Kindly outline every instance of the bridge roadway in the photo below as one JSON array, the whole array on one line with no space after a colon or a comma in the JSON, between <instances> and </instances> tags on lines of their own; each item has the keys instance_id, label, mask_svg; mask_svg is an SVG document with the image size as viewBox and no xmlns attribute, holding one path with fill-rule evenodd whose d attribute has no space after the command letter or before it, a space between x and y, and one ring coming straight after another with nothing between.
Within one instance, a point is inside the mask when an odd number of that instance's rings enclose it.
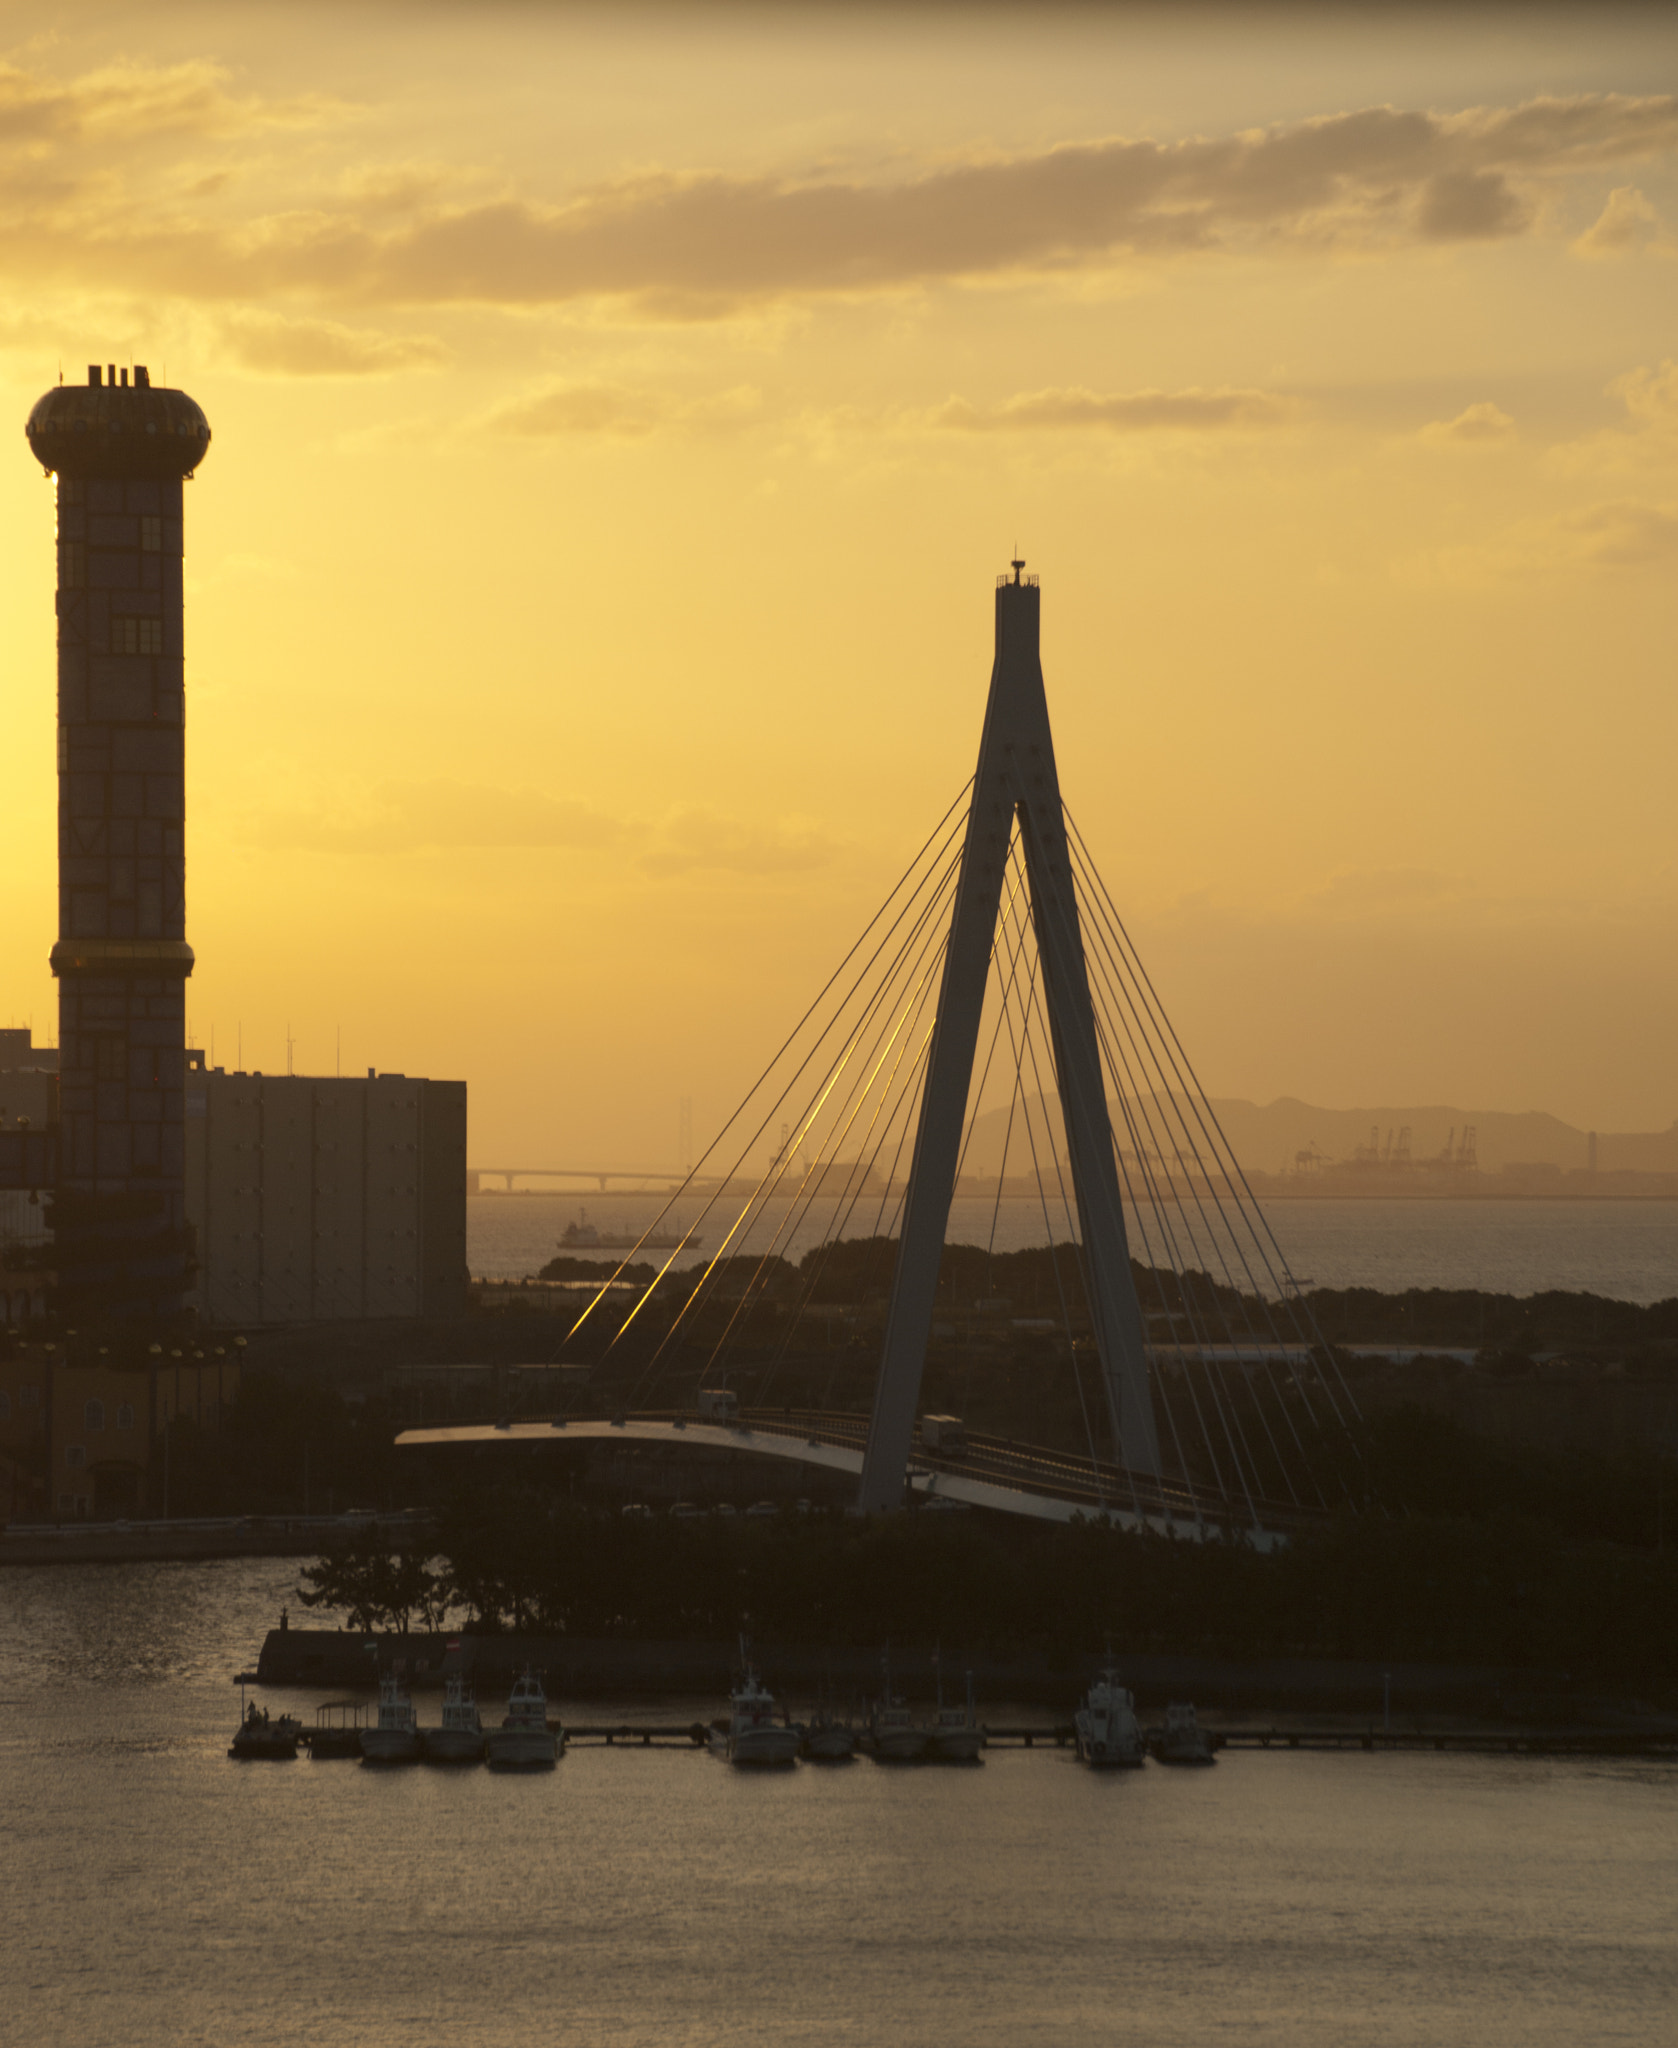
<instances>
[{"instance_id":1,"label":"bridge roadway","mask_svg":"<svg viewBox=\"0 0 1678 2048\"><path fill-rule=\"evenodd\" d=\"M1103 1513L1120 1527L1199 1541L1222 1527L1238 1531L1260 1550L1269 1550L1315 1517L1289 1502L1225 1500L1103 1462L1098 1466L1053 1449L970 1433L960 1454L913 1453L906 1483L920 1503L945 1501L1057 1523ZM397 1447L606 1441L751 1453L860 1477L869 1418L826 1411L748 1408L731 1422L702 1418L692 1411L640 1411L609 1419L564 1416L415 1428L398 1434Z\"/></svg>"},{"instance_id":2,"label":"bridge roadway","mask_svg":"<svg viewBox=\"0 0 1678 2048\"><path fill-rule=\"evenodd\" d=\"M594 1183L601 1194L607 1193L609 1182L636 1183L631 1192L713 1191L724 1184L721 1176L691 1176L678 1171L651 1169L560 1168L496 1167L468 1168L469 1191L480 1191L485 1181L502 1180L508 1193L512 1193L514 1179L584 1181ZM576 1190L552 1190L558 1194Z\"/></svg>"}]
</instances>

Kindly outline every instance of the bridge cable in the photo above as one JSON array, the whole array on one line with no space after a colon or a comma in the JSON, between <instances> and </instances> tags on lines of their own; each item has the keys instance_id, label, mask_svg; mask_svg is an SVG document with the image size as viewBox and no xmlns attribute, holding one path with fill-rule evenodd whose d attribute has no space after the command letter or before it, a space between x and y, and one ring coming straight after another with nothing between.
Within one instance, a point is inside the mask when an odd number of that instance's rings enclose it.
<instances>
[{"instance_id":1,"label":"bridge cable","mask_svg":"<svg viewBox=\"0 0 1678 2048\"><path fill-rule=\"evenodd\" d=\"M669 1272L675 1260L693 1237L698 1226L720 1197L722 1191L774 1116L789 1092L835 1024L866 974L931 878L939 862L945 859L952 844L962 836L965 828L965 815L951 827L948 822L971 790L971 780L944 815L903 874L884 903L871 919L861 935L760 1075L758 1079L678 1190L670 1198L637 1243L619 1264L614 1279L633 1259L636 1252L656 1231L666 1215L698 1175L699 1169L717 1149L727 1131L739 1120L746 1108L796 1042L799 1036L887 912L927 853L943 833L943 841L934 855L934 867L915 887L880 941L853 981L834 1018L823 1030L776 1100L772 1103L728 1174L723 1177L698 1219L684 1233L682 1239L643 1294L619 1334L646 1299ZM561 1345L575 1335L606 1293L609 1280L576 1320Z\"/></svg>"},{"instance_id":2,"label":"bridge cable","mask_svg":"<svg viewBox=\"0 0 1678 2048\"><path fill-rule=\"evenodd\" d=\"M868 999L860 1019L853 1025L839 1052L832 1059L820 1085L818 1101L825 1099L854 1052L860 1035L879 1004L882 990L890 987L900 964L918 942L922 955L926 948L941 942L937 926L931 923L959 868L959 854L954 855L938 878L936 887L916 919L887 970L887 978ZM710 1259L656 1349L651 1362L654 1366L688 1315L710 1291L718 1277L723 1256L754 1214L762 1214L767 1190L771 1191L787 1173L798 1148L793 1144L777 1155L768 1172L760 1178L717 1252ZM784 1103L798 1077L805 1072L820 1045L834 1026L827 1026L759 1126L751 1142L755 1142ZM808 1130L812 1112L800 1111L801 1136ZM650 1286L642 1301L653 1291ZM930 924L933 935L926 936ZM860 984L853 984L852 995ZM878 960L880 948L872 958ZM627 1329L629 1318L620 1330Z\"/></svg>"}]
</instances>

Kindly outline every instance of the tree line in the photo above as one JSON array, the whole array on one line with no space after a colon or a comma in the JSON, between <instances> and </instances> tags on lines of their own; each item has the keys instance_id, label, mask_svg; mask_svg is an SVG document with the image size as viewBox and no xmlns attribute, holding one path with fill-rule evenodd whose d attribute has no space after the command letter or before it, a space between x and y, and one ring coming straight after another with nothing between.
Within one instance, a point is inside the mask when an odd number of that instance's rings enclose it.
<instances>
[{"instance_id":1,"label":"tree line","mask_svg":"<svg viewBox=\"0 0 1678 2048\"><path fill-rule=\"evenodd\" d=\"M1407 1484L1419 1508L1330 1515L1267 1555L1234 1536L1202 1543L1128 1532L1096 1519L1055 1526L989 1516L785 1514L775 1518L625 1519L528 1482L460 1493L442 1510L430 1557L400 1557L366 1542L329 1554L304 1574L303 1602L345 1612L357 1627L452 1625L591 1638L728 1640L743 1626L763 1640L831 1647L941 1641L952 1654L1088 1658L1102 1650L1241 1658L1301 1657L1526 1667L1654 1697L1678 1698L1678 1554L1664 1524L1678 1497L1672 1461L1535 1462L1476 1443L1435 1416L1411 1416L1376 1436L1370 1453L1386 1484ZM1646 1492L1646 1515L1611 1503Z\"/></svg>"}]
</instances>

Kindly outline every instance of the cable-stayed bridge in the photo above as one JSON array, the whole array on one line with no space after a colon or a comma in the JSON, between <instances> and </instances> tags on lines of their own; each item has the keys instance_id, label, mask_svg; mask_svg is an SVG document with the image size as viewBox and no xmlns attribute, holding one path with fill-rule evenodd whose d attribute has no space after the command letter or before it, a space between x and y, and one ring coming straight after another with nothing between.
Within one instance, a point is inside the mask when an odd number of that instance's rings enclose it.
<instances>
[{"instance_id":1,"label":"cable-stayed bridge","mask_svg":"<svg viewBox=\"0 0 1678 2048\"><path fill-rule=\"evenodd\" d=\"M1096 1511L1175 1534L1240 1527L1258 1542L1362 1494L1357 1407L1257 1204L1061 793L1039 651L1040 587L1017 560L995 590L996 650L976 771L713 1143L618 1269L669 1241L667 1221L682 1204L676 1244L631 1303L609 1281L587 1302L571 1334L608 1325L594 1376L612 1387L616 1419L565 1427L700 1445L717 1427L692 1419L700 1391L749 1382L751 1425L721 1432L728 1447L856 1472L858 1509L883 1513L929 1491L1045 1516ZM1076 1450L994 1439L935 1470L917 1447L917 1415L930 1346L953 1333L938 1311L951 1205L979 1116L1002 1110L1005 1130L986 1260L993 1258L1003 1185L1027 1173L1052 1259L1054 1302L1032 1323L1059 1333L1040 1369L1045 1393L1076 1409ZM810 1369L797 1336L821 1303L878 1302L878 1360L867 1422L819 1403L788 1427L768 1397ZM534 1425L406 1432L402 1442L531 1441Z\"/></svg>"},{"instance_id":2,"label":"cable-stayed bridge","mask_svg":"<svg viewBox=\"0 0 1678 2048\"><path fill-rule=\"evenodd\" d=\"M1043 1521L1069 1521L1076 1516L1105 1516L1119 1526L1169 1537L1203 1538L1209 1529L1250 1531L1262 1548L1310 1518L1284 1503L1261 1503L1261 1516L1251 1517L1245 1504L1223 1504L1219 1517L1209 1518L1209 1502L1168 1481L1138 1489L1133 1476L1118 1467L1003 1438L968 1434L959 1451L936 1454L917 1449L906 1470L906 1492L918 1505L942 1504L1012 1513ZM684 1412L639 1412L610 1420L571 1417L453 1425L403 1432L398 1444L551 1446L560 1441L719 1451L765 1458L861 1479L870 1418L832 1411L746 1410L727 1422L706 1421Z\"/></svg>"}]
</instances>

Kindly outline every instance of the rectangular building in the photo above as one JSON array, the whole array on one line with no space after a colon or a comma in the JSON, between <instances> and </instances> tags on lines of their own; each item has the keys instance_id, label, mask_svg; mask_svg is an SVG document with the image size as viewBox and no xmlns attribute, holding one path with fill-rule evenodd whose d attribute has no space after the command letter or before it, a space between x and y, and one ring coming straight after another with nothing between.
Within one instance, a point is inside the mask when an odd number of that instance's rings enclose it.
<instances>
[{"instance_id":1,"label":"rectangular building","mask_svg":"<svg viewBox=\"0 0 1678 2048\"><path fill-rule=\"evenodd\" d=\"M56 1048L35 1047L28 1028L0 1028L0 1129L41 1129L58 1120L58 1053Z\"/></svg>"},{"instance_id":2,"label":"rectangular building","mask_svg":"<svg viewBox=\"0 0 1678 2048\"><path fill-rule=\"evenodd\" d=\"M200 1437L219 1431L238 1392L241 1368L238 1349L134 1349L117 1357L102 1348L67 1357L61 1344L25 1346L0 1361L0 1522L155 1516L168 1513L169 1432L182 1423Z\"/></svg>"},{"instance_id":3,"label":"rectangular building","mask_svg":"<svg viewBox=\"0 0 1678 2048\"><path fill-rule=\"evenodd\" d=\"M189 1301L207 1323L244 1325L458 1314L466 1305L466 1084L370 1072L365 1079L250 1074L207 1069L201 1052L189 1050L186 1092L186 1214L195 1231L198 1269Z\"/></svg>"}]
</instances>

